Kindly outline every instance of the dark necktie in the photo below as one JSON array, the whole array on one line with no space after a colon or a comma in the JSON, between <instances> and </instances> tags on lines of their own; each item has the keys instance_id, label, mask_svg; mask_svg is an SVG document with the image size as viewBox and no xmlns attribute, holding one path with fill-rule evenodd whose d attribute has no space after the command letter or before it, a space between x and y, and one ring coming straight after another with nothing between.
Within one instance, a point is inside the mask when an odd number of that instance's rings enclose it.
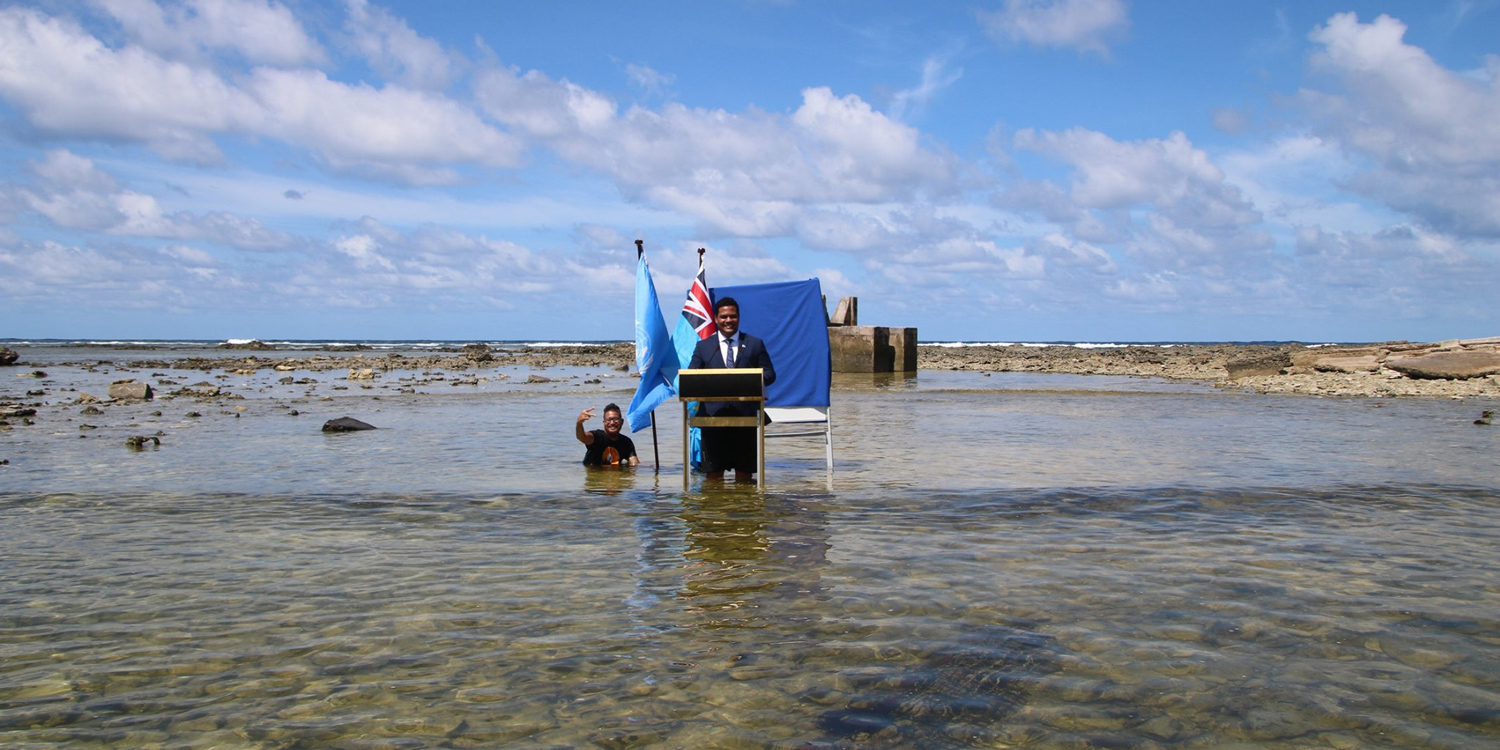
<instances>
[{"instance_id":1,"label":"dark necktie","mask_svg":"<svg viewBox=\"0 0 1500 750\"><path fill-rule=\"evenodd\" d=\"M734 368L736 356L735 349L735 343L734 339L729 339L727 344L726 367L729 368Z\"/></svg>"}]
</instances>

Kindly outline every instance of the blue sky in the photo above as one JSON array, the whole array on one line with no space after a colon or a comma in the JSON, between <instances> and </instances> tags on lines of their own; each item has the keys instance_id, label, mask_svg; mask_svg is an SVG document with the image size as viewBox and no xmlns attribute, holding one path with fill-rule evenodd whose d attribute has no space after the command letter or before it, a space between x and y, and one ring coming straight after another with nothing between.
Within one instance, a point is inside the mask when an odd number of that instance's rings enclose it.
<instances>
[{"instance_id":1,"label":"blue sky","mask_svg":"<svg viewBox=\"0 0 1500 750\"><path fill-rule=\"evenodd\" d=\"M269 0L45 0L0 7L0 337L212 338L631 339L635 239L644 239L665 310L674 315L704 246L710 286L819 277L830 300L857 294L863 324L918 326L922 340L1433 340L1500 335L1500 1L1290 3L1115 0L982 0L975 2L466 3Z\"/></svg>"}]
</instances>

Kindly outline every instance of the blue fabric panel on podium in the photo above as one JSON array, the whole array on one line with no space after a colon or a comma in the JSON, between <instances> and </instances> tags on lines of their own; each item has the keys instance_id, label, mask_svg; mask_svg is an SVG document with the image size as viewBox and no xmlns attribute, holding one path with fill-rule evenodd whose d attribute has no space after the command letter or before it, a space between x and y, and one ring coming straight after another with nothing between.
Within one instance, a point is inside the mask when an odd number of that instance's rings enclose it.
<instances>
[{"instance_id":1,"label":"blue fabric panel on podium","mask_svg":"<svg viewBox=\"0 0 1500 750\"><path fill-rule=\"evenodd\" d=\"M740 305L741 330L764 340L778 378L767 390L767 406L797 406L826 407L830 406L831 361L826 314L819 279L814 278L803 281L717 287L709 289L713 301L732 296Z\"/></svg>"}]
</instances>

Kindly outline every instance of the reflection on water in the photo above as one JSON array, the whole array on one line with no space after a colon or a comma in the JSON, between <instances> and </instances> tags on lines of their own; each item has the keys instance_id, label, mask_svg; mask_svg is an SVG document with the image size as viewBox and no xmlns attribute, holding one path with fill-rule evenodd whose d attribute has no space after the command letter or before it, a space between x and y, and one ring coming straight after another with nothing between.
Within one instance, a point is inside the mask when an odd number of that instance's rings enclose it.
<instances>
[{"instance_id":1,"label":"reflection on water","mask_svg":"<svg viewBox=\"0 0 1500 750\"><path fill-rule=\"evenodd\" d=\"M1500 496L1495 491L1435 486L1350 486L1327 491L1057 490L951 494L796 495L738 487L680 496L651 489L650 473L631 474L605 492L472 498L447 496L7 495L0 499L0 555L7 563L0 598L0 738L7 747L492 747L497 746L777 748L896 747L1489 747L1500 741L1500 589L1492 577L1493 543L1500 534Z\"/></svg>"}]
</instances>

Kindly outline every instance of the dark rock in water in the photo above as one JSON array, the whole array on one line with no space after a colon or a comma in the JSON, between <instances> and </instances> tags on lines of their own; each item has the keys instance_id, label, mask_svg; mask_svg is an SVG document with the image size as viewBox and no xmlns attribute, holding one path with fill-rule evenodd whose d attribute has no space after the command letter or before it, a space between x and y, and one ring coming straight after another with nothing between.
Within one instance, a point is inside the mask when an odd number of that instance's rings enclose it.
<instances>
[{"instance_id":1,"label":"dark rock in water","mask_svg":"<svg viewBox=\"0 0 1500 750\"><path fill-rule=\"evenodd\" d=\"M1282 351L1274 351L1245 357L1227 361L1225 365L1229 378L1236 379L1244 377L1274 375L1280 374L1283 369L1291 367L1293 363L1289 353Z\"/></svg>"},{"instance_id":2,"label":"dark rock in water","mask_svg":"<svg viewBox=\"0 0 1500 750\"><path fill-rule=\"evenodd\" d=\"M1058 647L1052 637L1009 626L991 626L965 635L963 642L937 649L906 669L891 672L862 669L848 677L862 693L850 699L846 707L827 711L819 717L818 726L833 738L915 747L946 746L952 742L945 737L950 725L997 723L1023 705L1038 678L1061 670Z\"/></svg>"},{"instance_id":3,"label":"dark rock in water","mask_svg":"<svg viewBox=\"0 0 1500 750\"><path fill-rule=\"evenodd\" d=\"M1500 353L1485 351L1448 351L1405 357L1394 357L1386 359L1385 366L1412 378L1423 379L1469 379L1500 373Z\"/></svg>"},{"instance_id":4,"label":"dark rock in water","mask_svg":"<svg viewBox=\"0 0 1500 750\"><path fill-rule=\"evenodd\" d=\"M493 359L493 350L488 345L480 343L473 343L466 345L463 349L463 356L468 359L474 362L486 362Z\"/></svg>"},{"instance_id":5,"label":"dark rock in water","mask_svg":"<svg viewBox=\"0 0 1500 750\"><path fill-rule=\"evenodd\" d=\"M13 350L5 347L0 347L0 366L12 366L18 363L19 354Z\"/></svg>"},{"instance_id":6,"label":"dark rock in water","mask_svg":"<svg viewBox=\"0 0 1500 750\"><path fill-rule=\"evenodd\" d=\"M130 400L151 400L154 394L149 384L136 382L132 380L113 383L109 386L108 394L111 399L119 401Z\"/></svg>"},{"instance_id":7,"label":"dark rock in water","mask_svg":"<svg viewBox=\"0 0 1500 750\"><path fill-rule=\"evenodd\" d=\"M549 378L535 374L530 374L525 382L529 384L550 383L555 381Z\"/></svg>"},{"instance_id":8,"label":"dark rock in water","mask_svg":"<svg viewBox=\"0 0 1500 750\"><path fill-rule=\"evenodd\" d=\"M347 432L378 429L374 426L350 417L342 417L325 422L322 428L323 432Z\"/></svg>"}]
</instances>

